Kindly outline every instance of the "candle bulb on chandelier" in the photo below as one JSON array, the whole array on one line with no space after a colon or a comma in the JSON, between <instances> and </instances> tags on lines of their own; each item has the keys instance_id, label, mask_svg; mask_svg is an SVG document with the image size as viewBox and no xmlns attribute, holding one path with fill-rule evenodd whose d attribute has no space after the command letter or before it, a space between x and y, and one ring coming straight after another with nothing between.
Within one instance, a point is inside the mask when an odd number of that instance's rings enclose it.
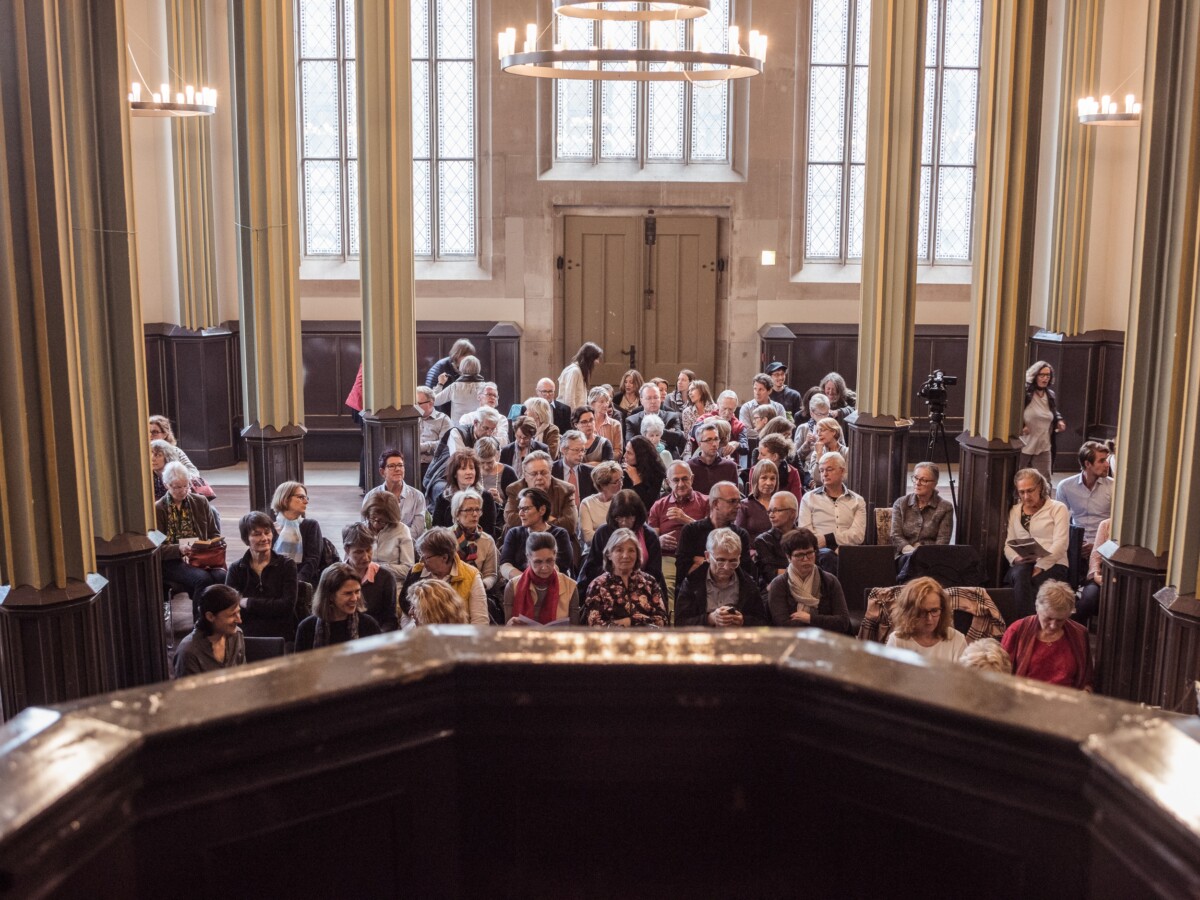
<instances>
[{"instance_id":1,"label":"candle bulb on chandelier","mask_svg":"<svg viewBox=\"0 0 1200 900\"><path fill-rule=\"evenodd\" d=\"M729 27L728 32L728 52L734 54L739 53L739 44L740 30L738 26L734 25Z\"/></svg>"},{"instance_id":2,"label":"candle bulb on chandelier","mask_svg":"<svg viewBox=\"0 0 1200 900\"><path fill-rule=\"evenodd\" d=\"M185 92L186 103L193 104L196 100L194 87L191 85L185 85Z\"/></svg>"},{"instance_id":3,"label":"candle bulb on chandelier","mask_svg":"<svg viewBox=\"0 0 1200 900\"><path fill-rule=\"evenodd\" d=\"M131 86L131 98L133 102L141 102L141 82L134 82Z\"/></svg>"},{"instance_id":4,"label":"candle bulb on chandelier","mask_svg":"<svg viewBox=\"0 0 1200 900\"><path fill-rule=\"evenodd\" d=\"M1134 112L1134 94L1127 94L1125 97L1125 112L1131 114Z\"/></svg>"},{"instance_id":5,"label":"candle bulb on chandelier","mask_svg":"<svg viewBox=\"0 0 1200 900\"><path fill-rule=\"evenodd\" d=\"M527 24L525 46L525 52L533 52L536 50L537 28L535 24Z\"/></svg>"}]
</instances>

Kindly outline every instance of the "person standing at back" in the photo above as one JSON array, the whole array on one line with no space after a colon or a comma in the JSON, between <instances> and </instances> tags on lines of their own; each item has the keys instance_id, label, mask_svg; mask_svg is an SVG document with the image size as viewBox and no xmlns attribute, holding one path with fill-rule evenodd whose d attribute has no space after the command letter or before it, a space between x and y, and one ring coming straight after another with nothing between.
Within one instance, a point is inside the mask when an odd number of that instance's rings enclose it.
<instances>
[{"instance_id":1,"label":"person standing at back","mask_svg":"<svg viewBox=\"0 0 1200 900\"><path fill-rule=\"evenodd\" d=\"M558 380L560 400L573 410L587 405L589 387L595 367L603 358L603 349L593 342L585 342L562 371Z\"/></svg>"}]
</instances>

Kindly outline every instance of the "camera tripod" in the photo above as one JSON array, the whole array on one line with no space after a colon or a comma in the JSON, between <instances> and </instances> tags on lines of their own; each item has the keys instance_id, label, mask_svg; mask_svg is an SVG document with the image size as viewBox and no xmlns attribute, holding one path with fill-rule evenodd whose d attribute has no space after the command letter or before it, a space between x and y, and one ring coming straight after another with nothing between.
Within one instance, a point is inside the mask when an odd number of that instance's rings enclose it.
<instances>
[{"instance_id":1,"label":"camera tripod","mask_svg":"<svg viewBox=\"0 0 1200 900\"><path fill-rule=\"evenodd\" d=\"M929 437L927 455L928 460L935 461L935 450L940 437L949 483L956 530L959 519L959 510L955 487L955 480L950 465L951 458L949 440L944 427L946 404L944 400L926 400L929 408Z\"/></svg>"}]
</instances>

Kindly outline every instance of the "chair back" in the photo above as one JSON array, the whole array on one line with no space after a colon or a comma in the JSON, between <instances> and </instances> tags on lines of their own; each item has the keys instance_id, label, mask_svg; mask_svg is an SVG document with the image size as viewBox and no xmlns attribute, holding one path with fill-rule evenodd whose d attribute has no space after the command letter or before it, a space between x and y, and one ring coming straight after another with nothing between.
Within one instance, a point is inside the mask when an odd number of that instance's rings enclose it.
<instances>
[{"instance_id":1,"label":"chair back","mask_svg":"<svg viewBox=\"0 0 1200 900\"><path fill-rule=\"evenodd\" d=\"M877 507L874 511L876 530L876 545L891 545L891 531L892 507Z\"/></svg>"},{"instance_id":2,"label":"chair back","mask_svg":"<svg viewBox=\"0 0 1200 900\"><path fill-rule=\"evenodd\" d=\"M838 548L838 576L843 588L852 625L852 633L856 633L867 606L867 592L874 587L894 586L896 582L894 555L891 546L871 545L843 545Z\"/></svg>"},{"instance_id":3,"label":"chair back","mask_svg":"<svg viewBox=\"0 0 1200 900\"><path fill-rule=\"evenodd\" d=\"M285 640L281 637L248 637L244 637L247 664L272 658L280 657L285 654Z\"/></svg>"}]
</instances>

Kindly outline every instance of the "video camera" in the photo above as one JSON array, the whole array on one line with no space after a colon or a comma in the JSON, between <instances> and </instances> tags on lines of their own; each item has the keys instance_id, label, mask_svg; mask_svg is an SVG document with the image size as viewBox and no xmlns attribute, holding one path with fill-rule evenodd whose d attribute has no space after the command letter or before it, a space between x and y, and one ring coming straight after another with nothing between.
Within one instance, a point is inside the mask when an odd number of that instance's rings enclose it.
<instances>
[{"instance_id":1,"label":"video camera","mask_svg":"<svg viewBox=\"0 0 1200 900\"><path fill-rule=\"evenodd\" d=\"M944 408L948 397L946 387L957 385L958 377L945 375L942 370L938 369L933 371L925 382L918 390L918 396L924 399L930 408L939 407Z\"/></svg>"}]
</instances>

